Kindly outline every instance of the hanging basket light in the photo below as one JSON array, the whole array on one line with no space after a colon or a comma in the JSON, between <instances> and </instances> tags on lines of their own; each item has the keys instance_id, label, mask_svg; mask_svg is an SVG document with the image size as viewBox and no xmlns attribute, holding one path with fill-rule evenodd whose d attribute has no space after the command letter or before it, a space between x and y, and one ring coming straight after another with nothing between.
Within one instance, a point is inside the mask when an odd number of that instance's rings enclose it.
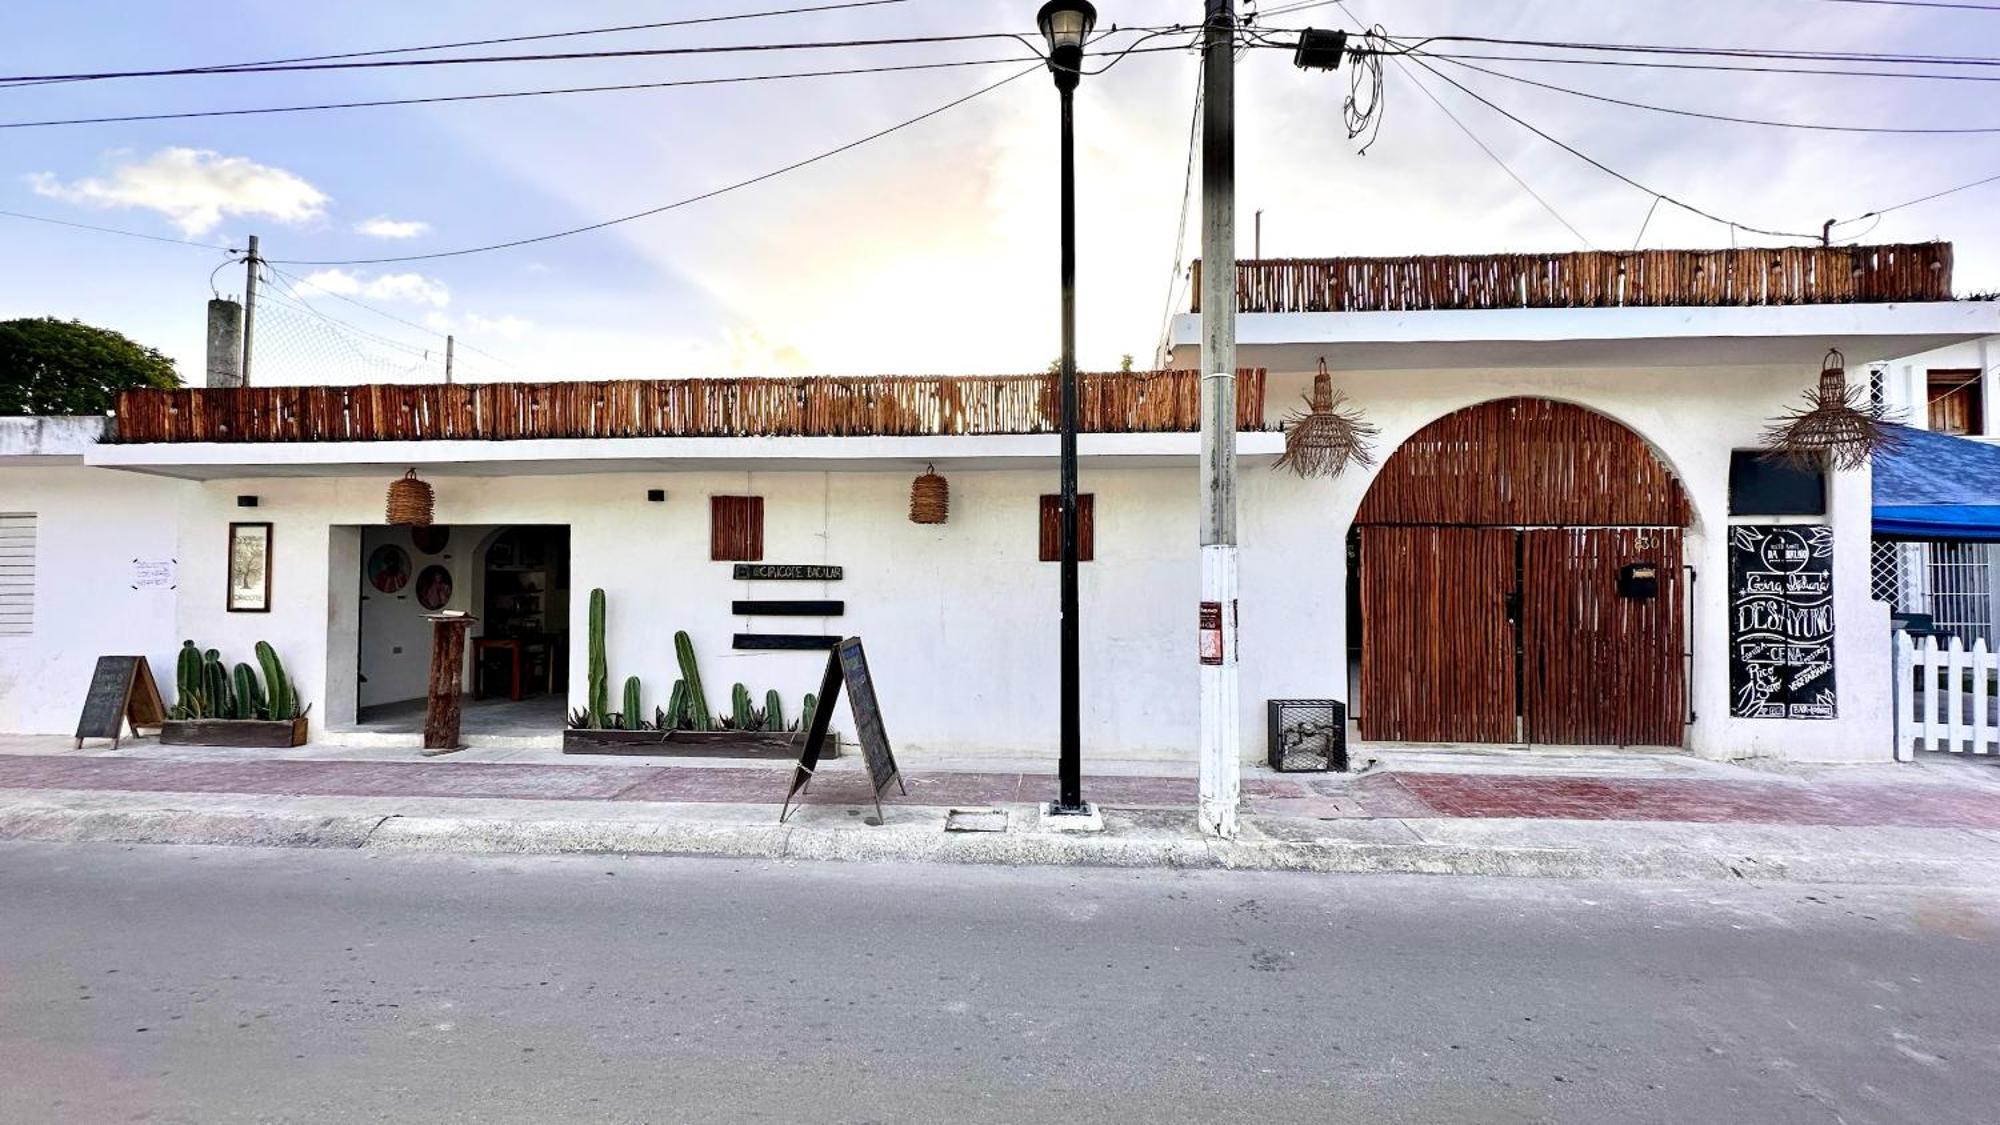
<instances>
[{"instance_id":1,"label":"hanging basket light","mask_svg":"<svg viewBox=\"0 0 2000 1125\"><path fill-rule=\"evenodd\" d=\"M428 526L433 522L434 508L434 493L431 485L419 479L413 467L401 478L392 482L388 489L386 509L386 522L392 525L406 525L416 527Z\"/></svg>"},{"instance_id":2,"label":"hanging basket light","mask_svg":"<svg viewBox=\"0 0 2000 1125\"><path fill-rule=\"evenodd\" d=\"M1360 409L1347 405L1345 394L1334 390L1324 358L1320 360L1307 411L1293 413L1286 421L1285 450L1273 467L1289 469L1303 477L1334 477L1350 465L1365 467L1373 463L1372 442L1379 430L1365 421Z\"/></svg>"},{"instance_id":3,"label":"hanging basket light","mask_svg":"<svg viewBox=\"0 0 2000 1125\"><path fill-rule=\"evenodd\" d=\"M926 472L916 477L912 484L909 519L915 524L942 524L947 522L949 510L949 488L947 478L935 473L934 466L927 465Z\"/></svg>"},{"instance_id":4,"label":"hanging basket light","mask_svg":"<svg viewBox=\"0 0 2000 1125\"><path fill-rule=\"evenodd\" d=\"M1903 439L1895 419L1885 407L1870 400L1865 389L1848 385L1842 352L1831 348L1824 359L1817 387L1805 394L1806 409L1793 408L1767 426L1763 443L1774 456L1814 466L1826 464L1845 470L1866 466L1875 453L1893 447Z\"/></svg>"}]
</instances>

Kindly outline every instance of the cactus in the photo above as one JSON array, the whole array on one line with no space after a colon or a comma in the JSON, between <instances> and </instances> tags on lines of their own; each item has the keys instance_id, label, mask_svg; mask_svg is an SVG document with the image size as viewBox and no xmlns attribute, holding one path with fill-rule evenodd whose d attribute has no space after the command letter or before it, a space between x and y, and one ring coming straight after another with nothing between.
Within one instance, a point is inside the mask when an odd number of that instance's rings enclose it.
<instances>
[{"instance_id":1,"label":"cactus","mask_svg":"<svg viewBox=\"0 0 2000 1125\"><path fill-rule=\"evenodd\" d=\"M671 689L668 704L659 721L659 725L662 730L681 729L688 707L687 683L682 679L676 679Z\"/></svg>"},{"instance_id":2,"label":"cactus","mask_svg":"<svg viewBox=\"0 0 2000 1125\"><path fill-rule=\"evenodd\" d=\"M782 715L782 702L779 693L775 690L769 690L765 698L764 721L764 729L768 731L782 732L786 729Z\"/></svg>"},{"instance_id":3,"label":"cactus","mask_svg":"<svg viewBox=\"0 0 2000 1125\"><path fill-rule=\"evenodd\" d=\"M294 685L289 681L279 657L267 641L258 641L255 647L255 652L264 677L264 705L268 717L273 720L291 721L300 715L299 701Z\"/></svg>"},{"instance_id":4,"label":"cactus","mask_svg":"<svg viewBox=\"0 0 2000 1125\"><path fill-rule=\"evenodd\" d=\"M239 662L234 666L232 674L233 686L233 717L240 720L268 718L267 703L256 676L256 671L246 663Z\"/></svg>"},{"instance_id":5,"label":"cactus","mask_svg":"<svg viewBox=\"0 0 2000 1125\"><path fill-rule=\"evenodd\" d=\"M741 730L753 729L754 725L750 694L744 684L738 682L732 686L732 716L734 723L734 729Z\"/></svg>"},{"instance_id":6,"label":"cactus","mask_svg":"<svg viewBox=\"0 0 2000 1125\"><path fill-rule=\"evenodd\" d=\"M689 728L698 731L706 731L715 729L702 684L690 636L684 630L675 633L675 645L680 669L686 685L686 700Z\"/></svg>"},{"instance_id":7,"label":"cactus","mask_svg":"<svg viewBox=\"0 0 2000 1125\"><path fill-rule=\"evenodd\" d=\"M193 719L201 717L202 708L201 699L202 656L192 640L186 640L178 655L176 665L176 716L181 719Z\"/></svg>"},{"instance_id":8,"label":"cactus","mask_svg":"<svg viewBox=\"0 0 2000 1125\"><path fill-rule=\"evenodd\" d=\"M818 704L817 697L812 693L807 693L804 697L800 726L801 730L810 731L815 718Z\"/></svg>"},{"instance_id":9,"label":"cactus","mask_svg":"<svg viewBox=\"0 0 2000 1125\"><path fill-rule=\"evenodd\" d=\"M642 730L644 721L640 709L641 680L636 676L629 676L623 684L623 709L621 713L624 730Z\"/></svg>"},{"instance_id":10,"label":"cactus","mask_svg":"<svg viewBox=\"0 0 2000 1125\"><path fill-rule=\"evenodd\" d=\"M608 710L608 674L605 652L605 594L601 588L594 588L589 596L588 651L588 708L593 728L602 729L606 724L605 716Z\"/></svg>"},{"instance_id":11,"label":"cactus","mask_svg":"<svg viewBox=\"0 0 2000 1125\"><path fill-rule=\"evenodd\" d=\"M202 712L202 652L194 646L194 641L181 641L179 654L174 661L174 719L199 719Z\"/></svg>"},{"instance_id":12,"label":"cactus","mask_svg":"<svg viewBox=\"0 0 2000 1125\"><path fill-rule=\"evenodd\" d=\"M219 650L209 649L203 654L202 677L205 717L216 718L233 718L229 675L221 660Z\"/></svg>"}]
</instances>

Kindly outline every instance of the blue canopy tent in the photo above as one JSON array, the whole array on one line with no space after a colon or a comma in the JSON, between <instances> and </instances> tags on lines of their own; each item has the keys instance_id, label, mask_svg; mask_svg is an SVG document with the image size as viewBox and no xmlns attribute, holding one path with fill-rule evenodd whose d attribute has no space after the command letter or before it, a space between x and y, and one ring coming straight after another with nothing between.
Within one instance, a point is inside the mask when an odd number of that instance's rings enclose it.
<instances>
[{"instance_id":1,"label":"blue canopy tent","mask_svg":"<svg viewBox=\"0 0 2000 1125\"><path fill-rule=\"evenodd\" d=\"M1903 440L1895 447L1877 454L1873 461L1873 530L1877 539L1979 542L2000 542L2000 447L1960 437L1904 427Z\"/></svg>"}]
</instances>

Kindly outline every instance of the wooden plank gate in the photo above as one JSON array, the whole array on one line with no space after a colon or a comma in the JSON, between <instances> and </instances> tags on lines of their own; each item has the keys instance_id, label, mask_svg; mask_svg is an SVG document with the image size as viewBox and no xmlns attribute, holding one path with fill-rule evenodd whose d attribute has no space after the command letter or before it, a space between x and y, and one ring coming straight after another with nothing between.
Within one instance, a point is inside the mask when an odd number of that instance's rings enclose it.
<instances>
[{"instance_id":1,"label":"wooden plank gate","mask_svg":"<svg viewBox=\"0 0 2000 1125\"><path fill-rule=\"evenodd\" d=\"M1357 515L1362 649L1359 716L1362 736L1370 740L1605 745L1681 745L1687 705L1682 529L1690 512L1680 484L1638 436L1611 419L1572 405L1536 399L1506 399L1466 408L1424 427L1387 461ZM1652 578L1651 594L1620 590L1621 571L1642 567Z\"/></svg>"}]
</instances>

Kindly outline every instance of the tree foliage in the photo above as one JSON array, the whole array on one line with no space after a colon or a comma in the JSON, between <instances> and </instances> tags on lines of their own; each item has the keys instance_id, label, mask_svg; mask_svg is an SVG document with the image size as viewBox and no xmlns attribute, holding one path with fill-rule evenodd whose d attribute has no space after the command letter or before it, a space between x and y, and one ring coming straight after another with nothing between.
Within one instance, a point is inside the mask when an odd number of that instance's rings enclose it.
<instances>
[{"instance_id":1,"label":"tree foliage","mask_svg":"<svg viewBox=\"0 0 2000 1125\"><path fill-rule=\"evenodd\" d=\"M119 390L143 387L172 388L182 385L173 360L155 349L140 344L117 332L81 323L44 317L0 321L0 415L98 415L112 411Z\"/></svg>"}]
</instances>

